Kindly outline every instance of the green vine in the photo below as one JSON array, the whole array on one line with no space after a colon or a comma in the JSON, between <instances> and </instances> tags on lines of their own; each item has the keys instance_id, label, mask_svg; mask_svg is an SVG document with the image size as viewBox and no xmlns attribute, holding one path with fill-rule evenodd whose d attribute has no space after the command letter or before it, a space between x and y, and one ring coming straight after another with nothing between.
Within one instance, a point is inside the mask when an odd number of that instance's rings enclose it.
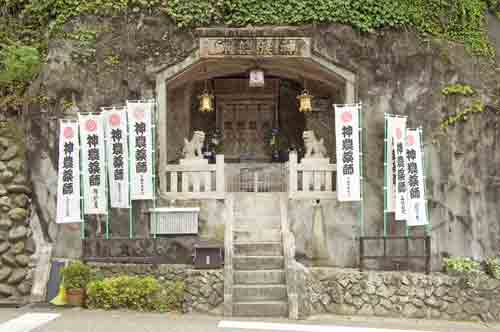
<instances>
[{"instance_id":1,"label":"green vine","mask_svg":"<svg viewBox=\"0 0 500 332\"><path fill-rule=\"evenodd\" d=\"M474 100L471 104L471 105L464 109L464 110L446 118L440 125L441 129L445 130L446 129L450 126L454 125L459 122L464 122L468 119L468 115L469 116L476 113L481 113L485 111L485 107L483 102L480 100Z\"/></svg>"},{"instance_id":2,"label":"green vine","mask_svg":"<svg viewBox=\"0 0 500 332\"><path fill-rule=\"evenodd\" d=\"M65 33L64 24L76 17L84 15L94 15L100 17L118 16L143 12L147 14L164 15L173 20L179 28L190 28L212 25L239 26L278 25L295 25L317 23L338 23L350 25L361 32L369 33L384 28L413 28L421 33L456 42L463 43L472 54L494 58L494 51L488 40L485 23L487 10L498 15L500 6L500 0L398 0L390 1L356 0L200 0L192 1L176 0L0 0L0 77L7 77L0 87L0 99L9 97L13 90L22 94L39 67L36 58L43 62L47 49L48 39L54 36L65 37L79 43L80 47L72 56L74 60L86 63L95 62L95 42L98 32L87 30ZM18 52L27 56L11 57L8 54ZM27 65L30 69L22 72L16 69ZM19 89L19 82L24 83L24 89ZM111 61L115 66L117 61Z\"/></svg>"},{"instance_id":3,"label":"green vine","mask_svg":"<svg viewBox=\"0 0 500 332\"><path fill-rule=\"evenodd\" d=\"M471 96L475 94L475 91L471 86L463 84L450 84L443 88L441 92L444 96L457 95L467 96Z\"/></svg>"}]
</instances>

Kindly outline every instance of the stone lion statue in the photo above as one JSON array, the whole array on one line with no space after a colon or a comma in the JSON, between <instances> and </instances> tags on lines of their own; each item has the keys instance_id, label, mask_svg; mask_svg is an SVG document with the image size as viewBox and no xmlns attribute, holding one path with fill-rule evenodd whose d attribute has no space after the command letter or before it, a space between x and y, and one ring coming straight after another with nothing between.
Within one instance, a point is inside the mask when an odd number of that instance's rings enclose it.
<instances>
[{"instance_id":1,"label":"stone lion statue","mask_svg":"<svg viewBox=\"0 0 500 332\"><path fill-rule=\"evenodd\" d=\"M324 144L323 138L319 139L316 136L313 130L303 131L303 135L304 145L306 150L305 154L305 158L325 158L327 153Z\"/></svg>"},{"instance_id":2,"label":"stone lion statue","mask_svg":"<svg viewBox=\"0 0 500 332\"><path fill-rule=\"evenodd\" d=\"M205 133L202 131L195 131L191 140L192 141L188 141L185 137L184 139L184 143L183 152L184 158L189 159L202 159L203 157L202 152L202 148L204 143L205 137Z\"/></svg>"}]
</instances>

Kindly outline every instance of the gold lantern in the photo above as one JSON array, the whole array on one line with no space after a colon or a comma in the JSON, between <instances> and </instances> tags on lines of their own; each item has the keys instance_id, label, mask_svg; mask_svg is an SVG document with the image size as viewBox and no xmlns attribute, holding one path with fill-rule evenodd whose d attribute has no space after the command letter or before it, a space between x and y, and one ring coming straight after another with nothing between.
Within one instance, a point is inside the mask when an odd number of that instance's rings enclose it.
<instances>
[{"instance_id":1,"label":"gold lantern","mask_svg":"<svg viewBox=\"0 0 500 332\"><path fill-rule=\"evenodd\" d=\"M297 96L297 99L299 99L299 111L302 112L311 112L312 110L312 101L311 103L312 97L306 89L305 88L299 96Z\"/></svg>"},{"instance_id":2,"label":"gold lantern","mask_svg":"<svg viewBox=\"0 0 500 332\"><path fill-rule=\"evenodd\" d=\"M207 82L205 80L205 88L202 94L197 97L200 101L199 111L202 112L211 112L215 109L214 108L213 102L214 98L213 94L209 93L207 86Z\"/></svg>"}]
</instances>

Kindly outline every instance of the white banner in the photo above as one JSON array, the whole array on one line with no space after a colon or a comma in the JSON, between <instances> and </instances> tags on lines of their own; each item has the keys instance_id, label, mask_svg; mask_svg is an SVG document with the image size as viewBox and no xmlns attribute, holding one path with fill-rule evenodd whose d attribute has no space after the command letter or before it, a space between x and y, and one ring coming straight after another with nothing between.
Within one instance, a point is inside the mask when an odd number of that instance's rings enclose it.
<instances>
[{"instance_id":1,"label":"white banner","mask_svg":"<svg viewBox=\"0 0 500 332\"><path fill-rule=\"evenodd\" d=\"M127 113L125 108L119 109L114 108L104 111L103 114L105 119L106 151L108 170L110 201L111 208L129 208L129 202L128 163L127 121Z\"/></svg>"},{"instance_id":2,"label":"white banner","mask_svg":"<svg viewBox=\"0 0 500 332\"><path fill-rule=\"evenodd\" d=\"M396 190L396 168L395 149L394 138L392 134L393 120L396 118L387 114L387 140L386 144L387 158L386 172L387 186L386 194L387 204L387 212L395 212Z\"/></svg>"},{"instance_id":3,"label":"white banner","mask_svg":"<svg viewBox=\"0 0 500 332\"><path fill-rule=\"evenodd\" d=\"M361 105L335 105L336 148L337 166L337 197L339 201L361 201L360 168L359 151L360 153L359 130L359 113L361 110Z\"/></svg>"},{"instance_id":4,"label":"white banner","mask_svg":"<svg viewBox=\"0 0 500 332\"><path fill-rule=\"evenodd\" d=\"M392 121L391 134L394 140L394 145L396 165L396 186L395 219L402 221L407 219L408 210L407 197L407 173L406 150L406 125L407 117L394 117Z\"/></svg>"},{"instance_id":5,"label":"white banner","mask_svg":"<svg viewBox=\"0 0 500 332\"><path fill-rule=\"evenodd\" d=\"M82 168L84 193L83 197L84 201L84 214L107 214L107 208L106 176L105 161L104 131L102 117L100 114L83 114L79 114L81 147L82 155Z\"/></svg>"},{"instance_id":6,"label":"white banner","mask_svg":"<svg viewBox=\"0 0 500 332\"><path fill-rule=\"evenodd\" d=\"M406 154L408 174L408 218L407 222L408 226L419 226L428 224L427 212L425 199L424 172L422 161L423 159L423 152L421 148L421 130L417 129L407 129L407 147Z\"/></svg>"},{"instance_id":7,"label":"white banner","mask_svg":"<svg viewBox=\"0 0 500 332\"><path fill-rule=\"evenodd\" d=\"M81 213L80 194L79 149L78 122L74 121L68 121L60 120L59 156L58 167L57 213L56 223L73 223L82 222Z\"/></svg>"},{"instance_id":8,"label":"white banner","mask_svg":"<svg viewBox=\"0 0 500 332\"><path fill-rule=\"evenodd\" d=\"M131 182L130 194L132 200L150 200L154 198L153 191L153 174L152 169L153 165L152 144L152 117L154 102L127 102L128 122L130 156Z\"/></svg>"}]
</instances>

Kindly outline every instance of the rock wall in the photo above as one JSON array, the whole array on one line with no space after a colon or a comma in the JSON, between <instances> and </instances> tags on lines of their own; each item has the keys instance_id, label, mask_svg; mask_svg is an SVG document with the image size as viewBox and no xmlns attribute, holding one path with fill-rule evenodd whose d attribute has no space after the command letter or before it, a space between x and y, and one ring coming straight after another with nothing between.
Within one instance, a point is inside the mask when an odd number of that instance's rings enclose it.
<instances>
[{"instance_id":1,"label":"rock wall","mask_svg":"<svg viewBox=\"0 0 500 332\"><path fill-rule=\"evenodd\" d=\"M300 300L299 305L300 314L304 317L316 314L328 313L346 315L367 315L416 318L425 318L455 320L473 320L500 321L500 281L485 276L473 277L454 277L438 273L429 275L399 272L359 272L355 270L342 270L318 268L307 272L303 269L298 280L302 280L299 293Z\"/></svg>"},{"instance_id":2,"label":"rock wall","mask_svg":"<svg viewBox=\"0 0 500 332\"><path fill-rule=\"evenodd\" d=\"M33 279L33 268L35 264L33 257L36 249L30 224L31 188L26 175L26 164L24 132L24 127L15 122L20 120L16 118L11 120L3 120L0 124L0 258L0 302L5 299L17 302L23 302L30 293Z\"/></svg>"},{"instance_id":3,"label":"rock wall","mask_svg":"<svg viewBox=\"0 0 500 332\"><path fill-rule=\"evenodd\" d=\"M500 136L497 126L497 116L492 107L500 99L498 65L487 60L471 57L462 45L420 37L413 31L384 30L364 35L345 25L330 24L305 27L289 28L293 33L311 37L314 54L357 73L357 98L363 102L365 115L365 235L381 235L383 215L383 153L384 113L407 115L411 127L423 126L427 163L428 195L432 225L432 266L439 270L441 257L446 254L471 256L479 258L500 254L500 207L497 202L500 195L500 150L497 146ZM54 243L54 256L77 257L82 253L78 231L69 226L55 225L55 192L57 156L57 124L53 118L63 117L64 105L74 97L81 111L95 111L101 106L123 104L126 99L148 98L153 95L156 73L160 69L179 63L196 49L198 42L195 31L179 30L166 17L132 13L125 18L80 17L65 26L65 32L74 33L88 29L97 30L97 38L91 47L95 53L76 39L54 39L49 43L48 58L39 79L31 88L32 95L41 95L50 100L46 105L31 105L29 157L29 171L33 182L35 219L40 220L46 241ZM326 217L330 255L334 257L340 255L339 266L353 266L357 260L357 250L353 239L360 231L356 223L357 211L351 203L337 203ZM467 120L444 131L439 126L446 117L464 110L476 98L487 106L485 112L469 116ZM458 82L470 84L477 92L472 98L446 98L440 91L445 85ZM126 224L127 213L113 212L111 234L121 234L121 227ZM147 205L137 207L138 229L143 229L148 220L143 213ZM404 235L403 227L389 218L389 235ZM168 130L175 136L178 122L172 121ZM306 248L305 240L297 236L297 248ZM498 38L492 44L500 54ZM498 26L498 19L491 18L490 25ZM297 223L297 232L308 228ZM274 30L271 26L266 33L273 36ZM416 229L411 234L418 234L423 231ZM179 149L169 144L169 149Z\"/></svg>"},{"instance_id":4,"label":"rock wall","mask_svg":"<svg viewBox=\"0 0 500 332\"><path fill-rule=\"evenodd\" d=\"M185 284L185 293L183 305L183 311L187 313L196 312L222 315L223 311L223 270L195 270L189 265L166 265L162 264L158 265L146 264L121 264L99 263L90 263L90 265L99 273L106 277L121 275L142 276L154 276L160 280L181 281Z\"/></svg>"}]
</instances>

